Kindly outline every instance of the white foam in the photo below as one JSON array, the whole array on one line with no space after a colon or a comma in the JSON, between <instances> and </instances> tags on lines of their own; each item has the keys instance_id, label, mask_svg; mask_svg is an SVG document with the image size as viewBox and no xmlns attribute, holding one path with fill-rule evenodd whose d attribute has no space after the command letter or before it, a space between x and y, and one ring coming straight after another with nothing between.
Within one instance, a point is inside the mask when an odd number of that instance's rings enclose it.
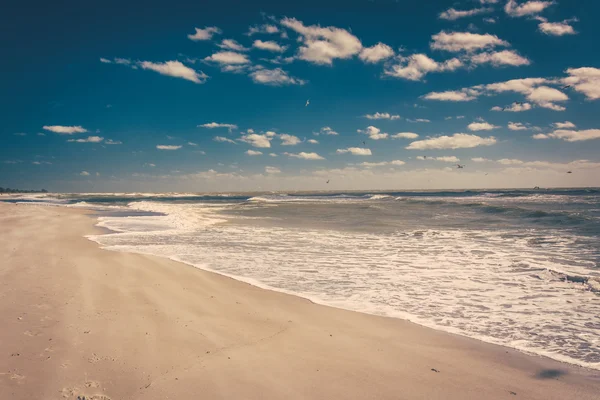
<instances>
[{"instance_id":1,"label":"white foam","mask_svg":"<svg viewBox=\"0 0 600 400\"><path fill-rule=\"evenodd\" d=\"M423 230L385 234L265 227L223 222L228 218L216 213L226 206L137 202L129 205L136 210L159 212L167 215L123 218L101 218L101 225L122 233L89 237L110 250L129 251L166 257L241 280L262 287L302 296L322 304L363 312L401 318L423 325L593 368L600 369L599 298L585 285L562 280L548 270L563 271L568 274L591 276L590 282L600 282L582 248L574 245L579 238L551 231L533 247L530 241L501 231Z\"/></svg>"}]
</instances>

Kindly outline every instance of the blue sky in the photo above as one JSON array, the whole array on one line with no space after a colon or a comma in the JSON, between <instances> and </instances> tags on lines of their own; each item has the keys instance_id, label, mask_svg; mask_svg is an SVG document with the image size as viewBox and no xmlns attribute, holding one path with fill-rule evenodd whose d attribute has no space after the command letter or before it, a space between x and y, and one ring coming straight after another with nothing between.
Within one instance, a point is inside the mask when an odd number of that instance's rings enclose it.
<instances>
[{"instance_id":1,"label":"blue sky","mask_svg":"<svg viewBox=\"0 0 600 400\"><path fill-rule=\"evenodd\" d=\"M597 118L600 94L600 50L595 40L600 36L600 4L591 0L568 1L476 0L416 2L410 1L360 1L248 2L226 1L192 2L79 2L11 4L0 18L3 27L1 77L3 121L0 133L0 186L68 191L190 191L435 188L558 186L600 186L600 124Z\"/></svg>"}]
</instances>

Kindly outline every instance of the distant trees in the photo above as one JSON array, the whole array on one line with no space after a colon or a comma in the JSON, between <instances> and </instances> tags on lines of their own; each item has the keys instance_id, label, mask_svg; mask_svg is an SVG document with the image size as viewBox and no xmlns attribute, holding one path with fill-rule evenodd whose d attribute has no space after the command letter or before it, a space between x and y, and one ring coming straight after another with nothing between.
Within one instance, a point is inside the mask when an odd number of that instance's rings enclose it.
<instances>
[{"instance_id":1,"label":"distant trees","mask_svg":"<svg viewBox=\"0 0 600 400\"><path fill-rule=\"evenodd\" d=\"M28 190L16 189L6 188L0 187L0 193L47 193L49 192L45 189L37 190Z\"/></svg>"}]
</instances>

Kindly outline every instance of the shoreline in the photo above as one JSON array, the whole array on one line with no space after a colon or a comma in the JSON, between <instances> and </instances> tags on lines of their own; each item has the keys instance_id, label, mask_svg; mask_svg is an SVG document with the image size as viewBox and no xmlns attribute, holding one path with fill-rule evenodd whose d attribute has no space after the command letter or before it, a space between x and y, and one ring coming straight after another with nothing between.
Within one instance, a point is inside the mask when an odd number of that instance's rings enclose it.
<instances>
[{"instance_id":1,"label":"shoreline","mask_svg":"<svg viewBox=\"0 0 600 400\"><path fill-rule=\"evenodd\" d=\"M0 204L0 219L5 227L2 233L3 266L0 270L3 292L0 315L9 322L7 340L0 343L3 354L18 354L0 361L0 398L74 398L78 395L104 395L111 399L167 399L203 392L210 398L418 398L512 398L510 391L523 398L594 398L600 390L600 375L598 371L431 328L394 317L378 316L315 303L311 299L258 286L192 265L155 256L105 250L83 235L100 234L90 213L81 209ZM50 271L37 265L46 262L54 265ZM28 316L39 313L39 319L33 322Z\"/></svg>"}]
</instances>

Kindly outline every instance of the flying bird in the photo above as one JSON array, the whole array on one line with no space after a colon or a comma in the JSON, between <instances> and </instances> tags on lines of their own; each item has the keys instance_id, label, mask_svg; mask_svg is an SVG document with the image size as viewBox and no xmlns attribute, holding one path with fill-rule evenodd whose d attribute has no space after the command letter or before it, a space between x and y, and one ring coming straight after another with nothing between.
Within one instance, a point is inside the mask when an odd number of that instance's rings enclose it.
<instances>
[{"instance_id":1,"label":"flying bird","mask_svg":"<svg viewBox=\"0 0 600 400\"><path fill-rule=\"evenodd\" d=\"M457 168L459 169L463 169L465 166L466 165L457 164Z\"/></svg>"},{"instance_id":2,"label":"flying bird","mask_svg":"<svg viewBox=\"0 0 600 400\"><path fill-rule=\"evenodd\" d=\"M327 180L326 184L329 184L330 180Z\"/></svg>"},{"instance_id":3,"label":"flying bird","mask_svg":"<svg viewBox=\"0 0 600 400\"><path fill-rule=\"evenodd\" d=\"M305 107L306 107L310 104L310 100L308 99L306 102Z\"/></svg>"},{"instance_id":4,"label":"flying bird","mask_svg":"<svg viewBox=\"0 0 600 400\"><path fill-rule=\"evenodd\" d=\"M366 142L365 141L361 142L364 143L362 144L366 146Z\"/></svg>"},{"instance_id":5,"label":"flying bird","mask_svg":"<svg viewBox=\"0 0 600 400\"><path fill-rule=\"evenodd\" d=\"M567 89L571 87L573 86L571 85L566 85L562 87L563 91L565 89Z\"/></svg>"},{"instance_id":6,"label":"flying bird","mask_svg":"<svg viewBox=\"0 0 600 400\"><path fill-rule=\"evenodd\" d=\"M568 171L567 174L572 174L572 171Z\"/></svg>"}]
</instances>

